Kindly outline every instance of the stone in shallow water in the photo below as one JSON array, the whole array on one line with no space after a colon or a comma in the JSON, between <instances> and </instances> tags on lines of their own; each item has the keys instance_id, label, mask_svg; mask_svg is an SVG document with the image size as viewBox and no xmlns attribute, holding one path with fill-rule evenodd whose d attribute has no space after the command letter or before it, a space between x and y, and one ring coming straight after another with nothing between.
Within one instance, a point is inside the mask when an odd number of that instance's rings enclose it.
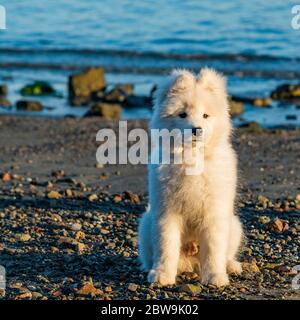
<instances>
[{"instance_id":1,"label":"stone in shallow water","mask_svg":"<svg viewBox=\"0 0 300 320\"><path fill-rule=\"evenodd\" d=\"M41 111L43 110L43 106L40 102L31 100L18 100L16 106L17 110L28 111Z\"/></svg>"},{"instance_id":2,"label":"stone in shallow water","mask_svg":"<svg viewBox=\"0 0 300 320\"><path fill-rule=\"evenodd\" d=\"M243 113L244 111L244 106L242 102L232 101L234 100L229 100L230 114L233 117L237 116Z\"/></svg>"},{"instance_id":3,"label":"stone in shallow water","mask_svg":"<svg viewBox=\"0 0 300 320\"><path fill-rule=\"evenodd\" d=\"M258 107L266 107L272 105L272 99L270 98L256 98L255 100L254 98L253 104Z\"/></svg>"},{"instance_id":4,"label":"stone in shallow water","mask_svg":"<svg viewBox=\"0 0 300 320\"><path fill-rule=\"evenodd\" d=\"M287 99L300 98L300 85L298 84L283 84L279 86L275 89L275 90L271 92L271 97L274 99L283 100Z\"/></svg>"},{"instance_id":5,"label":"stone in shallow water","mask_svg":"<svg viewBox=\"0 0 300 320\"><path fill-rule=\"evenodd\" d=\"M104 95L103 100L107 101L108 102L116 102L121 103L125 101L127 97L132 95L133 93L133 85L131 84L119 84L121 85L117 85L111 90Z\"/></svg>"},{"instance_id":6,"label":"stone in shallow water","mask_svg":"<svg viewBox=\"0 0 300 320\"><path fill-rule=\"evenodd\" d=\"M106 85L104 73L104 69L100 67L95 67L87 70L81 73L72 75L69 78L69 99L73 105L83 105L89 103L91 99L91 95L95 92L104 90Z\"/></svg>"},{"instance_id":7,"label":"stone in shallow water","mask_svg":"<svg viewBox=\"0 0 300 320\"><path fill-rule=\"evenodd\" d=\"M33 83L25 86L20 90L21 95L26 96L40 96L51 95L55 95L56 93L55 89L47 82L45 81L37 81Z\"/></svg>"}]
</instances>

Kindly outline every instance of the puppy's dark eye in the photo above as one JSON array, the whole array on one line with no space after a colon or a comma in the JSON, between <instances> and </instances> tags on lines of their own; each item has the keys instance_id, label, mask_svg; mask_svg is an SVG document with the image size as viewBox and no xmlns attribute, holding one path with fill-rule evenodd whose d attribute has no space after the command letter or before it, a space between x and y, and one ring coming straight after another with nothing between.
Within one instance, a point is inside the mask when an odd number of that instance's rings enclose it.
<instances>
[{"instance_id":1,"label":"puppy's dark eye","mask_svg":"<svg viewBox=\"0 0 300 320\"><path fill-rule=\"evenodd\" d=\"M203 114L203 118L206 119L210 116L207 114Z\"/></svg>"},{"instance_id":2,"label":"puppy's dark eye","mask_svg":"<svg viewBox=\"0 0 300 320\"><path fill-rule=\"evenodd\" d=\"M178 116L181 118L186 118L187 117L187 113L186 112L182 112L181 114L180 112Z\"/></svg>"}]
</instances>

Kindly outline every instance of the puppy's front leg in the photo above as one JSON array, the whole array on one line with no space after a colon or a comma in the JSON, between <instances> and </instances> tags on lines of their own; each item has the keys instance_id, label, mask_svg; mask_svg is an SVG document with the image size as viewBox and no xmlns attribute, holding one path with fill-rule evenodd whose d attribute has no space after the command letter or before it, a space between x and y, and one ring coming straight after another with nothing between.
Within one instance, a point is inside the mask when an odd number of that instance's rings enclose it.
<instances>
[{"instance_id":1,"label":"puppy's front leg","mask_svg":"<svg viewBox=\"0 0 300 320\"><path fill-rule=\"evenodd\" d=\"M222 215L216 214L217 207L215 210L207 213L204 222L205 227L202 231L200 239L201 248L200 251L201 261L200 263L202 267L201 272L202 283L206 285L209 284L215 285L219 287L229 284L229 280L226 269L227 252L229 235L229 226L228 219L222 217Z\"/></svg>"},{"instance_id":2,"label":"puppy's front leg","mask_svg":"<svg viewBox=\"0 0 300 320\"><path fill-rule=\"evenodd\" d=\"M152 283L156 282L162 285L170 285L175 284L180 253L181 245L181 218L173 213L168 213L158 218L156 229L156 237L154 245L154 262L153 269L149 271L148 277L148 281Z\"/></svg>"}]
</instances>

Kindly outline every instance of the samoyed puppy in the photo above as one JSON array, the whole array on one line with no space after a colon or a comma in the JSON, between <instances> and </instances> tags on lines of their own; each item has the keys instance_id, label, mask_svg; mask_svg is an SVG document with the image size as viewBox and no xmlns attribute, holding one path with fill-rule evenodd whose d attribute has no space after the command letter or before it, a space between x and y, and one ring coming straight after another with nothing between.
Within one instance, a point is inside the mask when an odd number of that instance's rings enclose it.
<instances>
[{"instance_id":1,"label":"samoyed puppy","mask_svg":"<svg viewBox=\"0 0 300 320\"><path fill-rule=\"evenodd\" d=\"M237 179L237 159L230 140L232 131L225 78L214 70L205 68L196 76L187 70L175 70L157 90L155 95L153 116L150 125L150 129L191 129L192 134L197 128L197 137L200 130L203 144L203 153L199 160L204 162L202 172L195 174L186 174L186 164L149 164L149 209L142 216L139 226L139 256L143 270L148 272L148 281L166 285L175 284L177 275L183 272L198 272L204 285L211 284L219 287L229 284L228 274L240 274L242 270L241 265L236 259L242 238L242 227L239 219L235 214L234 204L235 200Z\"/></svg>"}]
</instances>

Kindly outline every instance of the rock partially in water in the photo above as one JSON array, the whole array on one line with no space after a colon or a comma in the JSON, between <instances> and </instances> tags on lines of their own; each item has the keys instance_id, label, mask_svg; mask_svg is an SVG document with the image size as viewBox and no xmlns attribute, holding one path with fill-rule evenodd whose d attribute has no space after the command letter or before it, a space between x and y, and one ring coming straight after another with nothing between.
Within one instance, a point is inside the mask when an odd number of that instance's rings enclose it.
<instances>
[{"instance_id":1,"label":"rock partially in water","mask_svg":"<svg viewBox=\"0 0 300 320\"><path fill-rule=\"evenodd\" d=\"M253 105L257 107L266 107L272 105L272 99L268 97L259 97L253 98L237 96L231 96L231 97L229 100L230 104L232 102L236 103L249 104Z\"/></svg>"},{"instance_id":2,"label":"rock partially in water","mask_svg":"<svg viewBox=\"0 0 300 320\"><path fill-rule=\"evenodd\" d=\"M230 115L233 117L238 116L244 112L244 104L241 102L235 101L231 99L229 101L230 111Z\"/></svg>"},{"instance_id":3,"label":"rock partially in water","mask_svg":"<svg viewBox=\"0 0 300 320\"><path fill-rule=\"evenodd\" d=\"M122 83L124 84L119 84L115 85L114 89L120 90L126 94L128 96L129 96L133 95L134 91L134 85L131 83Z\"/></svg>"},{"instance_id":4,"label":"rock partially in water","mask_svg":"<svg viewBox=\"0 0 300 320\"><path fill-rule=\"evenodd\" d=\"M86 105L91 101L91 97L93 93L100 91L104 91L106 86L105 73L104 69L101 67L95 67L87 70L81 73L72 75L69 78L69 98L72 105Z\"/></svg>"},{"instance_id":5,"label":"rock partially in water","mask_svg":"<svg viewBox=\"0 0 300 320\"><path fill-rule=\"evenodd\" d=\"M133 95L134 87L132 84L121 84L117 85L112 89L104 95L103 100L107 102L113 102L122 103L129 97Z\"/></svg>"},{"instance_id":6,"label":"rock partially in water","mask_svg":"<svg viewBox=\"0 0 300 320\"><path fill-rule=\"evenodd\" d=\"M40 102L31 100L19 100L18 102L17 100L16 106L17 110L28 111L41 111L43 110L43 106Z\"/></svg>"},{"instance_id":7,"label":"rock partially in water","mask_svg":"<svg viewBox=\"0 0 300 320\"><path fill-rule=\"evenodd\" d=\"M26 96L39 96L56 95L57 93L56 91L48 82L44 81L37 81L33 83L25 86L20 90L21 95Z\"/></svg>"},{"instance_id":8,"label":"rock partially in water","mask_svg":"<svg viewBox=\"0 0 300 320\"><path fill-rule=\"evenodd\" d=\"M297 120L297 115L291 114L287 115L286 116L286 120Z\"/></svg>"},{"instance_id":9,"label":"rock partially in water","mask_svg":"<svg viewBox=\"0 0 300 320\"><path fill-rule=\"evenodd\" d=\"M255 100L254 98L253 104L258 107L267 107L272 105L272 99L270 98L256 98Z\"/></svg>"},{"instance_id":10,"label":"rock partially in water","mask_svg":"<svg viewBox=\"0 0 300 320\"><path fill-rule=\"evenodd\" d=\"M114 119L120 119L121 113L121 107L119 104L111 103L99 102L94 104L86 114L85 116L87 117L92 116L97 116L107 120Z\"/></svg>"},{"instance_id":11,"label":"rock partially in water","mask_svg":"<svg viewBox=\"0 0 300 320\"><path fill-rule=\"evenodd\" d=\"M271 98L279 100L294 99L300 99L300 84L283 84L279 86L275 89L275 90L271 92Z\"/></svg>"},{"instance_id":12,"label":"rock partially in water","mask_svg":"<svg viewBox=\"0 0 300 320\"><path fill-rule=\"evenodd\" d=\"M0 87L0 96L3 97L7 96L8 92L8 88L6 84L1 84Z\"/></svg>"}]
</instances>

